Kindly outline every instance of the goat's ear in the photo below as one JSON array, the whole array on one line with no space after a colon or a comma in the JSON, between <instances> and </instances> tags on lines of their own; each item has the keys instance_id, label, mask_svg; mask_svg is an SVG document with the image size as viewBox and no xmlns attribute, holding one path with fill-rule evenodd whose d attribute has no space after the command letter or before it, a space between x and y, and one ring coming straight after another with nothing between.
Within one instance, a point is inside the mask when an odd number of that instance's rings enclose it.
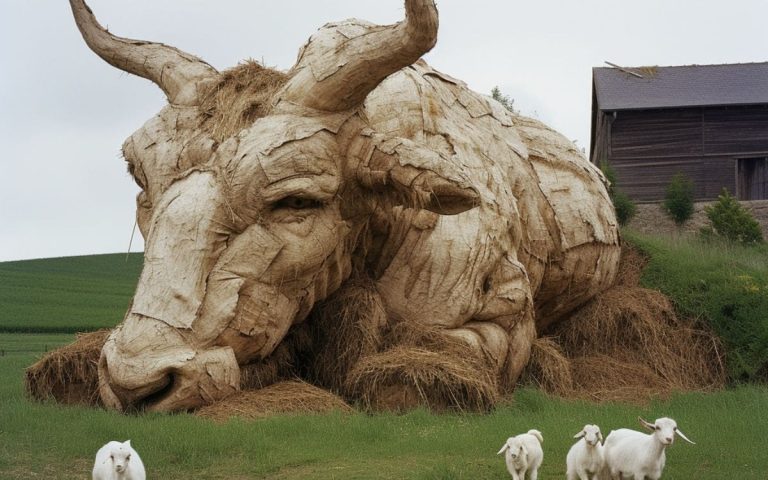
<instances>
[{"instance_id":1,"label":"goat's ear","mask_svg":"<svg viewBox=\"0 0 768 480\"><path fill-rule=\"evenodd\" d=\"M507 443L505 443L502 447L497 453L497 455L501 454L502 453L509 448L509 444Z\"/></svg>"},{"instance_id":2,"label":"goat's ear","mask_svg":"<svg viewBox=\"0 0 768 480\"><path fill-rule=\"evenodd\" d=\"M376 134L369 131L361 134L352 142L348 151L348 160L360 185L383 194L395 204L415 208L423 208L439 214L449 215L461 213L479 205L480 200L479 195L462 173L450 160L436 152L407 139Z\"/></svg>"},{"instance_id":3,"label":"goat's ear","mask_svg":"<svg viewBox=\"0 0 768 480\"><path fill-rule=\"evenodd\" d=\"M124 442L124 445L130 448L131 448L131 440L129 439Z\"/></svg>"},{"instance_id":4,"label":"goat's ear","mask_svg":"<svg viewBox=\"0 0 768 480\"><path fill-rule=\"evenodd\" d=\"M645 420L641 417L638 417L639 422L645 427L650 430L653 431L656 429L655 424L649 422Z\"/></svg>"},{"instance_id":5,"label":"goat's ear","mask_svg":"<svg viewBox=\"0 0 768 480\"><path fill-rule=\"evenodd\" d=\"M585 431L583 430L581 431L575 435L574 436L573 438L577 438L575 439L581 438L585 436Z\"/></svg>"},{"instance_id":6,"label":"goat's ear","mask_svg":"<svg viewBox=\"0 0 768 480\"><path fill-rule=\"evenodd\" d=\"M598 438L600 442L603 442L603 437L601 432L599 430L598 433Z\"/></svg>"}]
</instances>

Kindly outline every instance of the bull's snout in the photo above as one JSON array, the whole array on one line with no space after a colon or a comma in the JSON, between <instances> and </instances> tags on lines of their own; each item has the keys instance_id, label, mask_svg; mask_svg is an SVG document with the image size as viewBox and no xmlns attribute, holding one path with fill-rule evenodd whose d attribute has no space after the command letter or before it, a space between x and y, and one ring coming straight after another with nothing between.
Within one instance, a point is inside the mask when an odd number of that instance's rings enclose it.
<instances>
[{"instance_id":1,"label":"bull's snout","mask_svg":"<svg viewBox=\"0 0 768 480\"><path fill-rule=\"evenodd\" d=\"M125 348L126 333L118 330L106 342L99 361L100 395L105 406L120 410L179 411L190 410L226 397L239 389L239 368L232 349L228 347L211 348L197 351L189 346L178 345L172 346L161 343L132 346L140 348ZM146 339L142 339L142 343L147 343Z\"/></svg>"}]
</instances>

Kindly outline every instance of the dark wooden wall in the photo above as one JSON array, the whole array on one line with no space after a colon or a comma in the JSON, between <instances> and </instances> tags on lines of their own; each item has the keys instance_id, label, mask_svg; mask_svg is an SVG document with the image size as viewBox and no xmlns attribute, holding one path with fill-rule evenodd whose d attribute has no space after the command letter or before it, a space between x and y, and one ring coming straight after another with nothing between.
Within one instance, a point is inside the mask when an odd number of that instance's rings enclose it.
<instances>
[{"instance_id":1,"label":"dark wooden wall","mask_svg":"<svg viewBox=\"0 0 768 480\"><path fill-rule=\"evenodd\" d=\"M597 118L593 120L595 131L593 135L592 161L599 165L605 158L615 168L618 186L636 202L661 201L672 176L680 171L694 182L696 200L714 200L724 187L736 194L736 158L768 157L768 105L738 107L704 107L671 109L618 111L614 117L613 112L597 112Z\"/></svg>"}]
</instances>

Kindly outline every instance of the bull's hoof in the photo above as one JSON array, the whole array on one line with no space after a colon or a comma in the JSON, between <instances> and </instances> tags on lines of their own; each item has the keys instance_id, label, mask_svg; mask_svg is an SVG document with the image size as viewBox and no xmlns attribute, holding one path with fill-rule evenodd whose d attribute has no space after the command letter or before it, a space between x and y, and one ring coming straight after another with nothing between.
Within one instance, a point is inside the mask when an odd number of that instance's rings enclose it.
<instances>
[{"instance_id":1,"label":"bull's hoof","mask_svg":"<svg viewBox=\"0 0 768 480\"><path fill-rule=\"evenodd\" d=\"M499 389L497 377L488 363L471 355L452 355L443 351L434 351L421 348L398 346L381 353L365 357L352 370L347 379L348 388L362 403L369 410L403 411L422 406L435 410L486 411L492 408L499 399Z\"/></svg>"}]
</instances>

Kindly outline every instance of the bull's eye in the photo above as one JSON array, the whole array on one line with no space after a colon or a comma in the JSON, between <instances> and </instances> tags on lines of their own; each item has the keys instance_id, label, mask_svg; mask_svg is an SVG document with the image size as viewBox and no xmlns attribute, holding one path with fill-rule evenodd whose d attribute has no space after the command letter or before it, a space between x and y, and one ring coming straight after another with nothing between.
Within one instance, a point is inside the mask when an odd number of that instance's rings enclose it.
<instances>
[{"instance_id":1,"label":"bull's eye","mask_svg":"<svg viewBox=\"0 0 768 480\"><path fill-rule=\"evenodd\" d=\"M287 209L301 210L321 207L323 203L315 199L298 196L290 196L282 199L275 203L273 207L274 209L289 208Z\"/></svg>"}]
</instances>

